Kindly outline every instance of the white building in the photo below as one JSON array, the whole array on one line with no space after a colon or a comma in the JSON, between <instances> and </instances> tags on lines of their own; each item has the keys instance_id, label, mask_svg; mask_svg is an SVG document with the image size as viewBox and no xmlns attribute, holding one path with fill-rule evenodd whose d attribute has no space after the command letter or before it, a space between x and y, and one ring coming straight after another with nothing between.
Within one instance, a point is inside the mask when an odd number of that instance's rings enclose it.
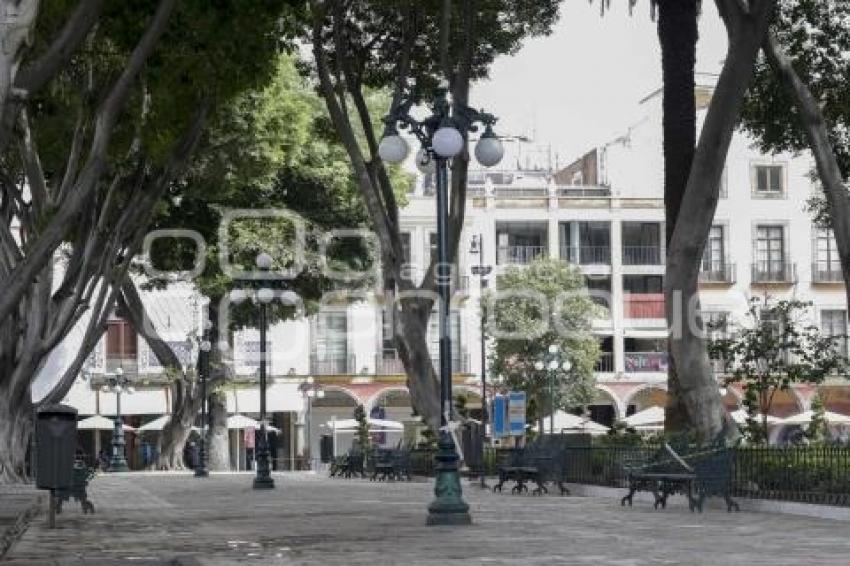
<instances>
[{"instance_id":1,"label":"white building","mask_svg":"<svg viewBox=\"0 0 850 566\"><path fill-rule=\"evenodd\" d=\"M666 402L666 335L663 300L664 232L661 91L642 100L640 117L621 136L589 151L570 165L553 170L551 151L540 152L520 141L509 144L503 170L472 170L469 179L466 220L460 246L453 314L455 387L469 396L470 407L480 407L480 319L477 310L478 280L469 273L478 256L469 252L472 236L481 235L484 245L484 262L495 267L490 286L506 266L526 263L540 256L558 257L578 265L587 276L588 285L608 307L608 315L593 324L604 351L597 365L598 397L591 409L592 418L606 425L637 410ZM811 181L812 161L808 155L763 155L743 133L735 133L728 157L720 200L703 263L700 294L704 312L709 319L740 317L753 294L813 301L812 318L827 334L846 334L847 321L844 288L833 237L814 226L804 204L816 188ZM419 424L410 407L403 374L379 303L365 301L349 307L329 307L311 318L278 325L270 331L272 383L268 398L274 424L283 431L275 446L278 467L290 467L310 443L312 456L318 455L320 435L329 434L328 422L350 418L355 404L362 404L375 416L409 423L405 432L387 434L386 445L413 438ZM138 415L137 423L168 411L166 387L154 378L162 371L144 344L135 344L135 336L116 320L95 357L95 372L109 370L115 359L129 360L149 398L134 409L133 401L125 401L125 412ZM420 179L401 215L403 237L412 269L421 276L435 250L435 205L430 178ZM229 386L228 409L235 413L258 413L256 376L259 341L257 331L243 331L235 337L235 370L245 380ZM175 315L186 328L174 328L168 340L184 341L196 317L190 293L178 296L171 292L145 298L163 332ZM69 399L85 413L110 414L112 403L81 381ZM784 417L808 408L815 391L806 386L776 396L773 412ZM829 410L850 414L850 390L837 380L822 387ZM711 84L704 84L695 92L701 118L711 97ZM324 397L309 397L303 386L310 377ZM742 393L733 386L725 398L730 407L737 405ZM338 453L345 450L352 435L341 435L336 442ZM437 353L436 320L431 320L432 352Z\"/></svg>"}]
</instances>

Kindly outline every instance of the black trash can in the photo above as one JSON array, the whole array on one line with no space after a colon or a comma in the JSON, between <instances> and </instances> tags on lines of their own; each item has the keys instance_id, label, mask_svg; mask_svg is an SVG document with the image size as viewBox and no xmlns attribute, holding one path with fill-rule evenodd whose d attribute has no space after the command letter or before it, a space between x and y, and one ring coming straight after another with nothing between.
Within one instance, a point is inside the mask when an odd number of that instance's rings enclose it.
<instances>
[{"instance_id":1,"label":"black trash can","mask_svg":"<svg viewBox=\"0 0 850 566\"><path fill-rule=\"evenodd\" d=\"M74 460L77 443L77 410L69 406L57 404L43 407L38 410L36 426L36 488L49 490L66 489L72 486Z\"/></svg>"}]
</instances>

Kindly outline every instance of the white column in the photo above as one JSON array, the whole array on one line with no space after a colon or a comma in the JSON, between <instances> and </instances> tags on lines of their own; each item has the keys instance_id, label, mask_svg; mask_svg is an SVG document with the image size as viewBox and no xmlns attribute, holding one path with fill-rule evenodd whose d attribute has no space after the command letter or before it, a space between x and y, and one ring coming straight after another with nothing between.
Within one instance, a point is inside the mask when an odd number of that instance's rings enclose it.
<instances>
[{"instance_id":1,"label":"white column","mask_svg":"<svg viewBox=\"0 0 850 566\"><path fill-rule=\"evenodd\" d=\"M617 220L611 220L611 244L612 248L611 259L612 268L611 295L611 315L614 331L613 341L614 359L614 369L616 373L623 373L625 369L624 360L624 343L623 334L624 323L622 261L622 237L621 222Z\"/></svg>"}]
</instances>

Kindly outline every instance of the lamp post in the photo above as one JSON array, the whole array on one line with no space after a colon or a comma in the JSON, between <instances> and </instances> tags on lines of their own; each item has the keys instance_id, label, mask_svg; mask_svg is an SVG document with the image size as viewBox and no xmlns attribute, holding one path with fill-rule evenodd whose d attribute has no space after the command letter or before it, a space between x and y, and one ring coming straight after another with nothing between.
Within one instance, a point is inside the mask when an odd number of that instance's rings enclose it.
<instances>
[{"instance_id":1,"label":"lamp post","mask_svg":"<svg viewBox=\"0 0 850 566\"><path fill-rule=\"evenodd\" d=\"M260 433L257 441L256 454L257 469L253 484L253 489L271 489L275 487L274 481L271 475L270 456L268 444L268 434L266 422L267 355L266 347L267 325L267 306L275 298L275 292L270 288L263 285L254 294L254 298L259 307L260 358L259 375L260 401ZM272 266L273 258L268 254L262 251L255 259L256 266L266 277ZM230 294L230 301L239 304L248 297L243 289L234 289ZM263 276L259 279L263 282Z\"/></svg>"},{"instance_id":2,"label":"lamp post","mask_svg":"<svg viewBox=\"0 0 850 566\"><path fill-rule=\"evenodd\" d=\"M483 298L484 290L487 286L487 276L492 272L492 266L484 264L483 234L479 234L472 239L470 253L478 255L478 264L471 267L472 273L478 275L481 299L480 305L481 311L480 329L481 351L481 397L482 409L480 433L481 455L481 463L480 488L487 488L485 477L486 471L485 458L486 425L488 420L487 407L486 381L486 306Z\"/></svg>"},{"instance_id":3,"label":"lamp post","mask_svg":"<svg viewBox=\"0 0 850 566\"><path fill-rule=\"evenodd\" d=\"M567 358L562 361L560 348L555 344L551 344L548 348L547 352L542 358L537 360L534 365L535 370L541 372L545 371L548 381L548 392L550 416L550 434L554 434L555 407L554 380L555 374L560 370L568 373L571 369L571 363ZM541 427L541 433L543 432Z\"/></svg>"},{"instance_id":4,"label":"lamp post","mask_svg":"<svg viewBox=\"0 0 850 566\"><path fill-rule=\"evenodd\" d=\"M208 472L206 466L206 438L208 427L208 407L207 384L209 373L209 360L211 348L211 343L209 340L209 330L210 322L205 320L204 327L203 338L199 346L200 350L199 370L201 385L201 426L200 437L199 460L195 470L195 477L203 478L208 476Z\"/></svg>"},{"instance_id":5,"label":"lamp post","mask_svg":"<svg viewBox=\"0 0 850 566\"><path fill-rule=\"evenodd\" d=\"M108 471L113 472L127 472L129 469L125 455L125 443L123 425L123 420L121 412L121 397L122 393L132 394L134 390L130 384L129 378L123 374L123 369L119 367L116 370L115 374L106 376L106 383L102 388L104 392L112 392L116 394L116 417L114 423L112 442L112 452L110 461Z\"/></svg>"},{"instance_id":6,"label":"lamp post","mask_svg":"<svg viewBox=\"0 0 850 566\"><path fill-rule=\"evenodd\" d=\"M306 417L305 421L306 431L307 455L311 470L315 469L313 464L312 449L312 435L311 431L312 415L312 400L315 398L321 399L325 397L325 392L320 385L316 384L312 376L307 376L305 383L301 386L306 398Z\"/></svg>"},{"instance_id":7,"label":"lamp post","mask_svg":"<svg viewBox=\"0 0 850 566\"><path fill-rule=\"evenodd\" d=\"M449 430L452 419L452 373L450 323L450 286L452 266L449 262L448 227L448 162L465 150L467 132L477 131L476 123L484 124L485 129L475 148L476 159L484 166L492 166L501 161L504 151L502 144L493 132L492 126L496 121L496 117L448 100L448 82L443 81L437 90L431 108L431 115L418 121L409 114L415 101L409 92L404 91L390 113L384 117L385 129L379 148L379 156L387 163L402 163L409 153L409 145L398 133L399 128L409 130L422 145L415 159L421 172L434 172L436 177L437 235L437 259L436 280L439 299L439 359L441 427L436 471L435 498L429 506L428 525L470 524L469 505L463 500L454 441Z\"/></svg>"}]
</instances>

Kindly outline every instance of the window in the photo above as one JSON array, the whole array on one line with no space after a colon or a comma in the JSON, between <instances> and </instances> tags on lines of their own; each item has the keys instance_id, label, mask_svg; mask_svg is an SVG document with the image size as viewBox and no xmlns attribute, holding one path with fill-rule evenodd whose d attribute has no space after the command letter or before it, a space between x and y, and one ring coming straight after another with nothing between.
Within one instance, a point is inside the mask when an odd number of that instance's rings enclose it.
<instances>
[{"instance_id":1,"label":"window","mask_svg":"<svg viewBox=\"0 0 850 566\"><path fill-rule=\"evenodd\" d=\"M756 165L754 168L754 193L761 196L780 196L784 194L784 165Z\"/></svg>"},{"instance_id":2,"label":"window","mask_svg":"<svg viewBox=\"0 0 850 566\"><path fill-rule=\"evenodd\" d=\"M187 340L183 341L166 341L169 347L176 355L182 366L187 367L193 363L192 348L192 344ZM162 366L152 349L148 348L147 353L147 366L153 368Z\"/></svg>"},{"instance_id":3,"label":"window","mask_svg":"<svg viewBox=\"0 0 850 566\"><path fill-rule=\"evenodd\" d=\"M122 320L112 320L107 322L107 359L114 359L131 360L136 358L137 354L137 339L136 332L128 321Z\"/></svg>"},{"instance_id":4,"label":"window","mask_svg":"<svg viewBox=\"0 0 850 566\"><path fill-rule=\"evenodd\" d=\"M661 251L661 224L657 222L622 222L623 265L661 265L663 257Z\"/></svg>"},{"instance_id":5,"label":"window","mask_svg":"<svg viewBox=\"0 0 850 566\"><path fill-rule=\"evenodd\" d=\"M611 276L589 275L585 275L585 282L590 297L592 301L610 311L611 306L610 302L611 298Z\"/></svg>"},{"instance_id":6,"label":"window","mask_svg":"<svg viewBox=\"0 0 850 566\"><path fill-rule=\"evenodd\" d=\"M460 313L453 310L450 314L450 331L452 351L452 360L453 372L462 371L461 364L461 350ZM437 312L433 312L429 320L428 331L429 350L434 364L438 363L439 357L439 317Z\"/></svg>"},{"instance_id":7,"label":"window","mask_svg":"<svg viewBox=\"0 0 850 566\"><path fill-rule=\"evenodd\" d=\"M397 357L393 328L393 315L392 311L385 308L382 312L382 359L393 359Z\"/></svg>"},{"instance_id":8,"label":"window","mask_svg":"<svg viewBox=\"0 0 850 566\"><path fill-rule=\"evenodd\" d=\"M261 343L259 339L255 340L243 340L242 347L241 365L246 368L259 369L262 357L260 349ZM266 366L268 371L270 371L272 356L272 343L267 338L266 343Z\"/></svg>"},{"instance_id":9,"label":"window","mask_svg":"<svg viewBox=\"0 0 850 566\"><path fill-rule=\"evenodd\" d=\"M725 249L724 226L720 225L713 225L710 230L703 257L703 262L702 267L703 271L710 273L723 273L725 269Z\"/></svg>"},{"instance_id":10,"label":"window","mask_svg":"<svg viewBox=\"0 0 850 566\"><path fill-rule=\"evenodd\" d=\"M824 336L834 338L837 352L842 356L846 356L847 352L847 314L845 310L833 309L821 311L821 330Z\"/></svg>"},{"instance_id":11,"label":"window","mask_svg":"<svg viewBox=\"0 0 850 566\"><path fill-rule=\"evenodd\" d=\"M583 265L594 264L610 265L610 223L605 221L580 221L561 223L560 227L563 246L561 251L562 259Z\"/></svg>"},{"instance_id":12,"label":"window","mask_svg":"<svg viewBox=\"0 0 850 566\"><path fill-rule=\"evenodd\" d=\"M347 317L345 312L323 312L316 315L315 332L313 349L316 359L320 361L344 361L347 356Z\"/></svg>"},{"instance_id":13,"label":"window","mask_svg":"<svg viewBox=\"0 0 850 566\"><path fill-rule=\"evenodd\" d=\"M841 274L841 268L839 256L834 236L831 230L820 228L816 230L814 246L816 280L822 280L817 277L822 275L828 277L832 274Z\"/></svg>"},{"instance_id":14,"label":"window","mask_svg":"<svg viewBox=\"0 0 850 566\"><path fill-rule=\"evenodd\" d=\"M756 268L757 274L762 275L766 278L773 278L784 275L785 259L784 232L783 226L779 225L761 225L757 227L756 240Z\"/></svg>"}]
</instances>

